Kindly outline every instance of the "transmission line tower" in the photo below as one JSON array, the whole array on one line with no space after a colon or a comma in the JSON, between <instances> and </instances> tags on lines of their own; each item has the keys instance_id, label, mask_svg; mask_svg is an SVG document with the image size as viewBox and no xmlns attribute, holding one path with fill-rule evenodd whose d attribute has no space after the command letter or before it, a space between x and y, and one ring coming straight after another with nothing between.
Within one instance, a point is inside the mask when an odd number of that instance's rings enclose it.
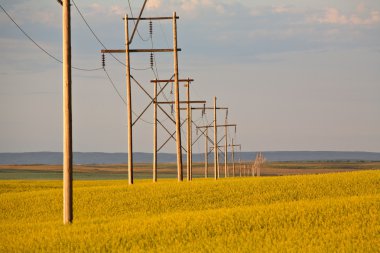
<instances>
[{"instance_id":1,"label":"transmission line tower","mask_svg":"<svg viewBox=\"0 0 380 253\"><path fill-rule=\"evenodd\" d=\"M178 61L178 51L182 51L177 46L177 19L176 12L173 12L173 17L141 17L142 10L138 18L130 18L126 14L124 18L125 38L125 49L109 50L107 49L101 50L101 53L125 53L126 57L126 69L127 103L127 109L128 141L128 180L129 184L133 184L133 131L132 110L132 102L131 79L138 83L131 75L130 71L131 67L131 62L130 53L144 53L167 52L173 52L174 70L175 98L175 112L176 134L178 180L183 181L182 170L182 163L181 126L179 107L179 84ZM143 20L153 21L154 20L172 20L173 26L173 48L169 49L130 49L130 45L133 41L133 37L137 29L138 23ZM128 24L130 20L137 20L131 38L129 36ZM144 8L146 2L145 0L143 8Z\"/></svg>"}]
</instances>

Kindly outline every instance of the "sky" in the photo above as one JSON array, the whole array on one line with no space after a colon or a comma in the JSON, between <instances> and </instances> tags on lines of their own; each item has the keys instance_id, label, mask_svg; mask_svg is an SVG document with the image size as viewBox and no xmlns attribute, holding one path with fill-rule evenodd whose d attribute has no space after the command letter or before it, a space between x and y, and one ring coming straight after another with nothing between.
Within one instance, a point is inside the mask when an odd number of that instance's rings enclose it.
<instances>
[{"instance_id":1,"label":"sky","mask_svg":"<svg viewBox=\"0 0 380 253\"><path fill-rule=\"evenodd\" d=\"M143 16L172 16L174 10L180 18L178 22L179 72L181 78L193 78L191 100L206 100L211 107L215 95L219 106L228 106L228 124L238 124L236 134L233 128L228 131L229 140L242 145L242 151L319 151L361 151L380 152L380 0L310 0L306 1L242 0L149 0ZM19 31L15 24L0 10L0 43L1 47L0 70L0 152L62 151L62 65L43 52ZM125 67L107 54L105 70L89 71L72 70L73 98L73 149L79 152L127 152L127 115L124 103L125 95ZM31 38L54 57L62 59L61 7L55 0L0 0L0 4ZM101 42L109 49L124 49L124 24L122 18L126 12L131 17L128 1L75 0L76 5ZM89 69L101 68L101 44L94 38L73 4L72 8L72 63L74 67ZM132 74L149 94L153 94L152 78L169 79L173 73L173 57L171 53L155 53L155 66L150 70L150 54L131 54ZM139 23L138 33L134 38L130 48L171 48L173 44L171 21L153 22L152 40L149 35L148 22ZM140 121L134 125L134 152L152 152L152 110L150 106ZM149 103L150 98L133 82L132 110L138 115ZM213 117L212 110L203 115L198 111L192 116L197 125L211 123ZM129 0L134 17L140 10L144 0ZM170 84L158 100L173 99L172 88ZM158 117L171 132L175 126L160 112ZM175 144L171 140L160 152L175 153ZM204 137L194 145L193 152L203 152ZM159 127L159 147L169 135ZM218 111L218 124L223 124L226 116L224 111ZM117 60L125 62L125 54L116 54ZM181 85L181 99L185 99L185 88ZM171 114L171 106L165 106L166 110ZM182 134L185 145L185 128ZM113 81L114 88L105 74ZM200 135L194 130L194 138ZM223 130L218 134L222 138Z\"/></svg>"}]
</instances>

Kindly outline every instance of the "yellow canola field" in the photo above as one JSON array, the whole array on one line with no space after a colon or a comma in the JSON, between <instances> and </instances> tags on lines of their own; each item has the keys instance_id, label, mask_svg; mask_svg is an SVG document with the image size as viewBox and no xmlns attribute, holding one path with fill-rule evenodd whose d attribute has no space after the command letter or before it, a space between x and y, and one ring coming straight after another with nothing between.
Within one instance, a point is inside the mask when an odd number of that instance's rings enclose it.
<instances>
[{"instance_id":1,"label":"yellow canola field","mask_svg":"<svg viewBox=\"0 0 380 253\"><path fill-rule=\"evenodd\" d=\"M147 180L139 181L133 186L128 186L126 181L75 181L74 186L74 223L67 226L62 225L62 181L0 181L0 252L197 252L380 252L380 170L319 175L255 178L238 178L222 179L217 181L210 179L196 179L192 182L179 183L174 180L162 180L155 184Z\"/></svg>"}]
</instances>

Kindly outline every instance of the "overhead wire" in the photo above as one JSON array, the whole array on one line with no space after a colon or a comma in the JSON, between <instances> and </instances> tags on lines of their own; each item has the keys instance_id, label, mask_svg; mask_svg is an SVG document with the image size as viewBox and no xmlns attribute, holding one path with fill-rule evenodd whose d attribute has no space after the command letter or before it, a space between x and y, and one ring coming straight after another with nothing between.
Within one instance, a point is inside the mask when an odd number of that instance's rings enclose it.
<instances>
[{"instance_id":1,"label":"overhead wire","mask_svg":"<svg viewBox=\"0 0 380 253\"><path fill-rule=\"evenodd\" d=\"M47 55L51 58L60 63L63 64L63 61L59 59L50 53L40 45L23 29L10 15L3 7L0 3L0 7L11 21L15 24L20 31L36 46ZM102 69L102 67L96 68L86 69L88 68L81 68L73 66L72 65L72 69L73 69L81 71L89 71L87 72L93 71L97 71Z\"/></svg>"},{"instance_id":2,"label":"overhead wire","mask_svg":"<svg viewBox=\"0 0 380 253\"><path fill-rule=\"evenodd\" d=\"M151 54L151 60L153 60L154 69L152 65L151 67L144 69L146 70L151 69L156 79L160 80L159 75L157 65L156 57L155 54ZM150 33L149 39L144 39L141 35L138 29L136 29L137 32L140 39L146 42L146 41L150 40L152 49L154 48L153 33L153 27L150 27L151 30ZM131 5L130 0L128 0L128 5L132 18L134 18L133 11ZM166 101L170 101L169 100L163 90L162 95ZM160 83L159 82L158 86L159 84L160 90L162 87ZM133 21L136 26L136 23L133 19ZM166 40L166 37L165 38Z\"/></svg>"},{"instance_id":3,"label":"overhead wire","mask_svg":"<svg viewBox=\"0 0 380 253\"><path fill-rule=\"evenodd\" d=\"M164 41L165 41L168 48L170 47L169 43L167 39L167 36L165 31L160 20L158 20L159 26L164 36Z\"/></svg>"},{"instance_id":4,"label":"overhead wire","mask_svg":"<svg viewBox=\"0 0 380 253\"><path fill-rule=\"evenodd\" d=\"M74 6L84 22L94 37L99 43L103 48L107 50L107 48L95 33L80 10L76 4L74 0L72 0ZM125 101L116 87L115 84L111 78L105 67L102 67L104 70L106 74L107 78L111 84L118 96L123 102L126 106L126 101ZM126 66L123 62L122 62L116 57L112 54L110 55L117 61L123 65ZM153 125L153 123L146 120L142 118L139 118L145 123ZM144 69L138 69L130 67L132 68L130 69L137 70L147 70L150 68ZM132 112L137 118L138 116L139 115L132 110Z\"/></svg>"},{"instance_id":5,"label":"overhead wire","mask_svg":"<svg viewBox=\"0 0 380 253\"><path fill-rule=\"evenodd\" d=\"M74 6L82 19L94 37L99 43L103 48L107 50L107 48L102 42L91 27L82 13L76 4L74 0L72 0ZM154 75L155 75L156 79L159 79L159 77L156 59L155 54L153 59L155 70L151 67L144 68L140 69L131 67L131 69L136 70L147 70L152 69ZM107 72L105 68L103 68L106 74L107 78L111 84L114 90L117 94L124 104L126 104L126 101L125 101L116 87L108 72ZM124 66L127 66L112 54L110 54L115 60ZM150 39L144 39L140 34L138 29L136 29L139 37L140 37L140 39L144 41L148 41ZM131 13L132 19L133 17L133 12L131 6L130 1L128 0L128 5ZM153 122L150 122L141 118L140 119L145 123L153 125ZM164 92L162 92L162 94L166 101L170 101L169 100ZM150 38L152 47L153 49L154 47L153 37ZM132 111L135 116L138 117L138 114L133 111ZM165 33L161 26L161 30L165 36ZM166 36L165 38L166 42L167 42ZM161 89L161 85L159 84L159 85ZM181 131L183 131L182 128Z\"/></svg>"},{"instance_id":6,"label":"overhead wire","mask_svg":"<svg viewBox=\"0 0 380 253\"><path fill-rule=\"evenodd\" d=\"M114 89L114 90L118 96L122 101L126 106L127 104L124 98L123 98L115 85L115 84L111 78L107 70L104 67L104 71L110 83Z\"/></svg>"},{"instance_id":7,"label":"overhead wire","mask_svg":"<svg viewBox=\"0 0 380 253\"><path fill-rule=\"evenodd\" d=\"M159 76L157 64L156 57L156 55L152 53L151 56L151 64L154 66L151 66L151 69L156 79L160 79ZM154 49L153 29L153 24L151 20L150 23L150 34L151 48ZM170 101L167 97L164 91L163 90L162 95L166 101ZM162 87L160 83L158 83L158 84L161 90L162 88ZM172 111L173 113L173 109L172 107Z\"/></svg>"},{"instance_id":8,"label":"overhead wire","mask_svg":"<svg viewBox=\"0 0 380 253\"><path fill-rule=\"evenodd\" d=\"M137 33L141 40L145 42L149 41L149 37L148 39L144 39L139 32L138 28L137 30L136 28ZM129 9L131 13L132 18L134 18L133 12L131 6L130 0L128 0L128 3ZM136 26L136 23L133 19L133 22Z\"/></svg>"},{"instance_id":9,"label":"overhead wire","mask_svg":"<svg viewBox=\"0 0 380 253\"><path fill-rule=\"evenodd\" d=\"M94 37L103 48L103 49L107 50L107 48L104 44L95 33L93 29L91 27L82 13L76 4L74 0L70 0L73 2L74 6L81 18L84 22ZM124 66L126 66L126 64L124 63L115 56L114 54L110 53L111 56L119 63ZM138 71L145 71L150 69L150 67L146 68L137 68L131 67L131 69Z\"/></svg>"},{"instance_id":10,"label":"overhead wire","mask_svg":"<svg viewBox=\"0 0 380 253\"><path fill-rule=\"evenodd\" d=\"M125 105L127 105L126 101L125 100L121 95L116 86L114 82L111 78L107 70L104 67L104 70L106 74L107 78L114 89L114 90L117 94L118 96ZM140 118L142 121L148 124L153 125L153 122L150 122L142 118ZM132 112L137 118L138 116L139 115L132 110Z\"/></svg>"}]
</instances>

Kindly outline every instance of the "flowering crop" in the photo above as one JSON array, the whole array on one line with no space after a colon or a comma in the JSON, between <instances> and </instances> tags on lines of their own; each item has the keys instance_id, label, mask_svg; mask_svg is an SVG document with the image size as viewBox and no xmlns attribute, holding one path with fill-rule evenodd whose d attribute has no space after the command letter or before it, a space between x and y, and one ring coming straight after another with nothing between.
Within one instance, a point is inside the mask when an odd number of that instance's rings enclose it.
<instances>
[{"instance_id":1,"label":"flowering crop","mask_svg":"<svg viewBox=\"0 0 380 253\"><path fill-rule=\"evenodd\" d=\"M277 252L282 251L321 252L353 251L358 252L377 252L380 246L380 170L318 175L250 178L232 178L215 181L211 179L197 179L191 182L178 183L174 180L163 180L154 184L146 180L137 181L136 185L128 186L126 181L74 181L74 223L65 227L62 223L62 183L58 181L0 181L0 252L144 252L148 251L161 252Z\"/></svg>"}]
</instances>

